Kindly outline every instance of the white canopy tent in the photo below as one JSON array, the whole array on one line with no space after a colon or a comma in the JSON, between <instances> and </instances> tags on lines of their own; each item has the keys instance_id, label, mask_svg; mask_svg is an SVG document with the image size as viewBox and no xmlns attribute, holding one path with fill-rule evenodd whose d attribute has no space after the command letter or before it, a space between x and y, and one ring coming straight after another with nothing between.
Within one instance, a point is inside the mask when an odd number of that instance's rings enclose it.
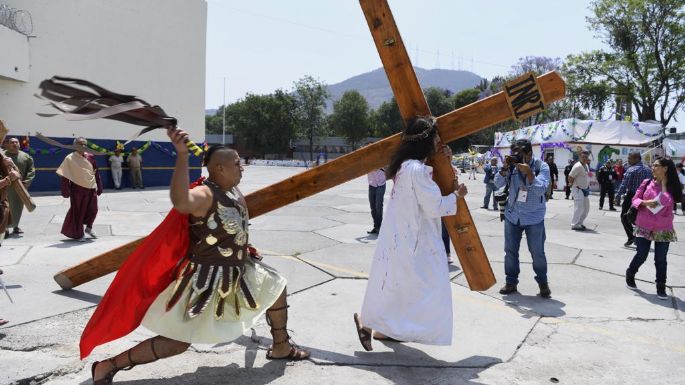
<instances>
[{"instance_id":1,"label":"white canopy tent","mask_svg":"<svg viewBox=\"0 0 685 385\"><path fill-rule=\"evenodd\" d=\"M664 139L662 144L663 144L664 153L668 156L672 158L681 159L685 157L685 140Z\"/></svg>"},{"instance_id":2,"label":"white canopy tent","mask_svg":"<svg viewBox=\"0 0 685 385\"><path fill-rule=\"evenodd\" d=\"M565 119L554 122L521 128L513 131L496 133L493 151L501 156L508 153L512 142L518 139L530 139L533 145L534 155L541 160L552 154L559 169L560 177L556 187L561 188L565 185L563 170L570 160L577 159L579 151L589 151L591 155L591 188L599 189L593 174L597 169L608 160L621 159L625 162L629 153L635 151L644 152L648 150L651 143L663 136L663 128L660 124L652 123L608 120L604 121L590 120Z\"/></svg>"}]
</instances>

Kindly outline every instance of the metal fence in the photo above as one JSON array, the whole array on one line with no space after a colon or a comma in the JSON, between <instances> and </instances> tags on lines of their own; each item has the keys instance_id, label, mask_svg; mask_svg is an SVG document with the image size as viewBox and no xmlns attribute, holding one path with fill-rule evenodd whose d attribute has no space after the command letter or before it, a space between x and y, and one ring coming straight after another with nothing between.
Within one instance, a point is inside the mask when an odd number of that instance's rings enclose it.
<instances>
[{"instance_id":1,"label":"metal fence","mask_svg":"<svg viewBox=\"0 0 685 385\"><path fill-rule=\"evenodd\" d=\"M31 14L28 11L15 9L3 4L0 4L0 24L27 36L31 35L33 31L33 26Z\"/></svg>"}]
</instances>

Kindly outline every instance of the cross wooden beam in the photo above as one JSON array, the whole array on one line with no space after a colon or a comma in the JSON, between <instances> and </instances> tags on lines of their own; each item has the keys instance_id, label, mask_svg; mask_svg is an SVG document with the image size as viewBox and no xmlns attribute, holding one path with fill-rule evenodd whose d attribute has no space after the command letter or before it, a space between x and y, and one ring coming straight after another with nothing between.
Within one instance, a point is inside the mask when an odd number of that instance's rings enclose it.
<instances>
[{"instance_id":1,"label":"cross wooden beam","mask_svg":"<svg viewBox=\"0 0 685 385\"><path fill-rule=\"evenodd\" d=\"M382 140L247 195L246 199L250 216L253 218L364 175L389 163L392 155L401 142L400 134L396 134ZM444 115L437 118L441 141L448 143L498 123L534 112L531 108L536 102L536 96L548 104L565 96L565 83L555 71L532 79L535 87L522 87L512 83L511 88ZM360 0L360 2L398 103L402 116L406 120L418 115L429 115L430 111L421 90L386 0ZM485 290L494 284L495 280L483 247L464 199L459 198L457 216L445 217L446 225L471 290ZM127 257L140 243L142 239L121 246L58 273L54 278L63 289L69 289L117 270ZM434 168L434 177L444 193L450 192L454 176L452 167L444 157L436 156L430 163Z\"/></svg>"}]
</instances>

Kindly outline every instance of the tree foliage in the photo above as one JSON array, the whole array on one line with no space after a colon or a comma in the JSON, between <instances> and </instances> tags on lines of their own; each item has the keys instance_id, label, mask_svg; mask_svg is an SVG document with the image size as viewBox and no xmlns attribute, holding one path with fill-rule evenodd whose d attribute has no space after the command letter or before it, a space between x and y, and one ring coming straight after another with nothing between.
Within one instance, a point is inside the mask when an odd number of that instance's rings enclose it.
<instances>
[{"instance_id":1,"label":"tree foliage","mask_svg":"<svg viewBox=\"0 0 685 385\"><path fill-rule=\"evenodd\" d=\"M389 102L383 102L378 108L378 109L371 112L371 123L373 135L377 137L386 137L402 131L404 124L394 95Z\"/></svg>"},{"instance_id":2,"label":"tree foliage","mask_svg":"<svg viewBox=\"0 0 685 385\"><path fill-rule=\"evenodd\" d=\"M573 85L585 85L596 93L590 92L590 99L596 97L608 89L616 95L629 98L637 114L638 120L657 120L666 126L679 110L683 108L685 98L685 0L595 0L591 6L593 16L588 18L589 27L610 48L568 56L568 71L575 77ZM587 100L587 104L592 105L592 100Z\"/></svg>"},{"instance_id":3,"label":"tree foliage","mask_svg":"<svg viewBox=\"0 0 685 385\"><path fill-rule=\"evenodd\" d=\"M310 146L310 160L313 160L313 148L314 137L326 134L325 115L325 107L326 101L329 97L329 93L325 84L311 76L307 75L294 83L294 92L296 103L295 115L298 123L298 136L308 138Z\"/></svg>"},{"instance_id":4,"label":"tree foliage","mask_svg":"<svg viewBox=\"0 0 685 385\"><path fill-rule=\"evenodd\" d=\"M339 100L334 103L333 112L329 118L329 124L332 132L338 135L345 137L348 143L355 147L365 138L371 134L371 127L369 115L369 105L365 98L357 90L351 90L345 92Z\"/></svg>"}]
</instances>

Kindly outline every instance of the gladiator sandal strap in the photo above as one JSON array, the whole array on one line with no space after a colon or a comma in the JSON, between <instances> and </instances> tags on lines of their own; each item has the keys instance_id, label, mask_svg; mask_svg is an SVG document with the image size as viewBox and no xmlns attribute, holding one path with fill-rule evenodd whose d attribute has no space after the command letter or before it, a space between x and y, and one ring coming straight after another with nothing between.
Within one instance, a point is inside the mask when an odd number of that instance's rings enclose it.
<instances>
[{"instance_id":1,"label":"gladiator sandal strap","mask_svg":"<svg viewBox=\"0 0 685 385\"><path fill-rule=\"evenodd\" d=\"M286 328L287 324L287 309L291 306L287 305L282 307L270 309L267 309L266 314L266 319L267 323L271 328L270 332L273 338L273 345L285 343L289 341L290 337L288 333ZM282 327L274 327L273 322L269 314L277 311L281 311L285 312L285 319ZM285 331L285 335L282 339L277 341L275 337L277 331Z\"/></svg>"}]
</instances>

